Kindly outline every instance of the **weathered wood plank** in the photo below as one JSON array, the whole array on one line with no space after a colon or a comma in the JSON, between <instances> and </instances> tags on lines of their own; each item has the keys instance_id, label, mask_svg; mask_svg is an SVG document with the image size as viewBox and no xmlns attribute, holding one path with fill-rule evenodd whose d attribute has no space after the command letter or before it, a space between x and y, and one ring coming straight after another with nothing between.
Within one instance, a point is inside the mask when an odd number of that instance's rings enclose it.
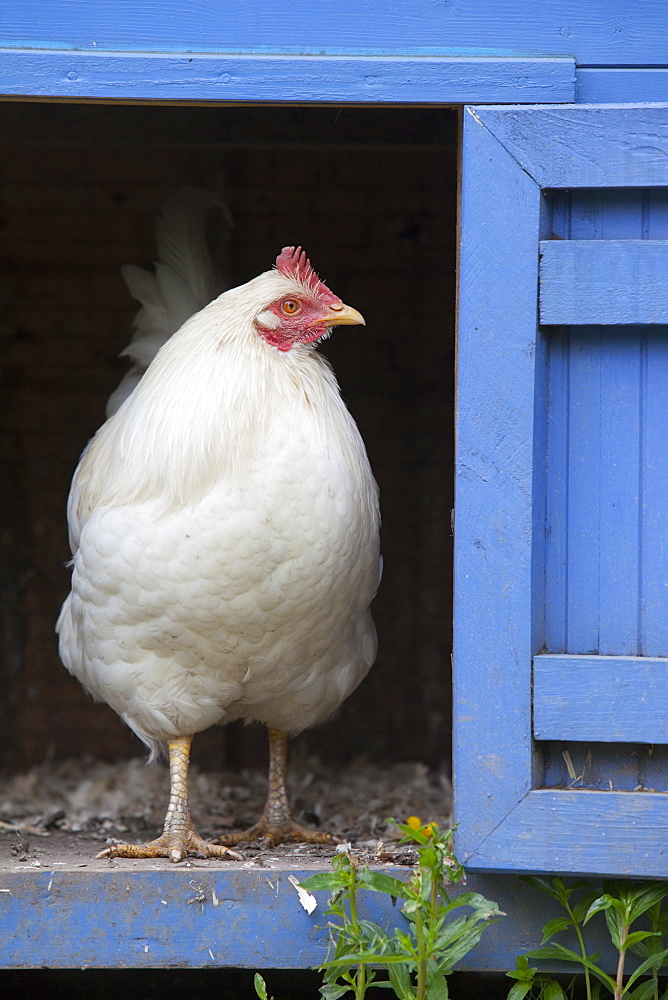
<instances>
[{"instance_id":1,"label":"weathered wood plank","mask_svg":"<svg viewBox=\"0 0 668 1000\"><path fill-rule=\"evenodd\" d=\"M330 868L327 861L271 862L266 867L200 862L188 867L168 867L159 860L141 868L90 861L85 868L79 866L75 863L46 863L39 869L13 862L2 867L0 902L0 966L5 969L60 968L249 968L302 968L316 965L325 958L327 942L325 910L329 892L315 892L318 906L310 916L303 910L289 876L301 879ZM516 953L539 945L542 923L557 914L550 901L515 877L472 876L452 893L473 891L496 901L507 917L487 930L478 946L457 965L458 970L504 969L513 966ZM399 905L375 892L359 893L360 915L390 928L406 926ZM597 933L596 921L592 928L596 949L604 952L601 965L613 970L616 955L606 943L603 920ZM405 880L410 868L375 864L372 868Z\"/></svg>"},{"instance_id":2,"label":"weathered wood plank","mask_svg":"<svg viewBox=\"0 0 668 1000\"><path fill-rule=\"evenodd\" d=\"M572 58L456 57L433 55L359 55L185 54L181 56L150 53L127 53L7 50L0 53L0 93L9 96L53 96L76 99L247 102L342 102L418 104L422 103L507 102L569 102L575 99L575 70Z\"/></svg>"},{"instance_id":3,"label":"weathered wood plank","mask_svg":"<svg viewBox=\"0 0 668 1000\"><path fill-rule=\"evenodd\" d=\"M668 105L577 105L567 108L544 107L526 108L479 108L474 112L483 126L490 129L497 139L542 188L642 187L665 186L668 151Z\"/></svg>"},{"instance_id":4,"label":"weathered wood plank","mask_svg":"<svg viewBox=\"0 0 668 1000\"><path fill-rule=\"evenodd\" d=\"M465 53L481 49L499 54L520 53L573 54L582 65L663 65L665 61L665 7L662 0L647 0L641 5L630 5L627 0L588 0L587 4L571 0L497 0L491 17L488 0L467 0L466 4L442 5L431 0L415 0L407 5L390 0L343 0L335 5L323 0L296 0L281 5L265 0L250 5L242 0L229 0L223 5L207 0L125 0L120 9L116 0L102 0L84 5L73 0L31 0L30 5L7 1L0 22L0 43L11 46L150 51L268 51L321 51L323 45L357 54L361 52L440 47Z\"/></svg>"},{"instance_id":5,"label":"weathered wood plank","mask_svg":"<svg viewBox=\"0 0 668 1000\"><path fill-rule=\"evenodd\" d=\"M668 795L649 792L592 791L584 789L538 789L530 792L500 826L493 831L479 849L464 858L466 864L477 870L545 872L554 871L576 875L615 875L620 877L653 878L666 877L665 832L668 822Z\"/></svg>"},{"instance_id":6,"label":"weathered wood plank","mask_svg":"<svg viewBox=\"0 0 668 1000\"><path fill-rule=\"evenodd\" d=\"M459 306L455 552L455 626L454 659L455 798L460 850L467 854L492 830L525 794L531 785L530 668L532 648L532 504L537 263L540 191L530 177L477 120L474 113L465 113Z\"/></svg>"},{"instance_id":7,"label":"weathered wood plank","mask_svg":"<svg viewBox=\"0 0 668 1000\"><path fill-rule=\"evenodd\" d=\"M632 67L630 68L581 67L576 70L577 92L577 103L600 103L623 102L635 103L652 102L668 103L668 68Z\"/></svg>"},{"instance_id":8,"label":"weathered wood plank","mask_svg":"<svg viewBox=\"0 0 668 1000\"><path fill-rule=\"evenodd\" d=\"M665 277L668 272L668 241L630 239L626 240L548 240L540 242L540 317L543 324L568 325L605 324L664 324L668 322L668 286Z\"/></svg>"},{"instance_id":9,"label":"weathered wood plank","mask_svg":"<svg viewBox=\"0 0 668 1000\"><path fill-rule=\"evenodd\" d=\"M603 742L664 743L668 732L668 658L658 658L623 656L587 656L542 654L534 657L534 735L536 739L590 741Z\"/></svg>"}]
</instances>

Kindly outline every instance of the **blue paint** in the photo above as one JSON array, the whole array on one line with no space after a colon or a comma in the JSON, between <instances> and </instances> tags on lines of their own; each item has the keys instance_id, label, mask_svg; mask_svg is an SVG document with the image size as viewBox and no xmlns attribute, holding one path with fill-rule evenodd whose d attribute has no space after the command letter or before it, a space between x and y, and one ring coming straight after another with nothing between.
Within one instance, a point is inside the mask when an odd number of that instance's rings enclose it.
<instances>
[{"instance_id":1,"label":"blue paint","mask_svg":"<svg viewBox=\"0 0 668 1000\"><path fill-rule=\"evenodd\" d=\"M543 324L571 325L598 324L668 324L668 289L665 278L668 268L668 240L579 240L548 240L540 242L540 317Z\"/></svg>"},{"instance_id":2,"label":"blue paint","mask_svg":"<svg viewBox=\"0 0 668 1000\"><path fill-rule=\"evenodd\" d=\"M641 102L668 102L668 69L651 67L619 68L596 67L596 68L579 68L576 73L578 103Z\"/></svg>"},{"instance_id":3,"label":"blue paint","mask_svg":"<svg viewBox=\"0 0 668 1000\"><path fill-rule=\"evenodd\" d=\"M16 969L49 968L303 968L319 964L326 957L327 919L324 914L329 894L317 892L318 907L311 916L302 909L286 870L197 867L186 870L129 870L87 871L68 869L5 871L2 875L0 899L0 967ZM457 969L503 969L513 964L516 952L539 945L541 923L558 913L540 894L513 878L471 877L456 892L474 891L496 900L507 917L486 931L479 946L458 965ZM373 893L360 893L360 915L390 928L406 926L405 920L389 898ZM613 970L615 956L594 927L596 949L604 952L603 965ZM408 869L382 866L382 870L398 878L407 878ZM301 879L314 871L293 873Z\"/></svg>"},{"instance_id":4,"label":"blue paint","mask_svg":"<svg viewBox=\"0 0 668 1000\"><path fill-rule=\"evenodd\" d=\"M461 236L455 552L455 817L459 824L457 849L473 870L555 871L666 877L668 869L661 832L668 821L668 796L636 792L541 789L543 771L530 734L532 658L542 650L580 654L665 656L668 646L665 582L668 578L665 486L659 484L668 462L668 414L665 401L668 344L661 326L593 326L591 296L582 295L582 323L566 329L537 327L539 244L554 235L566 240L664 240L665 194L651 185L666 185L667 107L574 107L566 108L468 108L464 116ZM635 686L623 683L601 704L606 674L614 689L611 661L598 662L586 678L573 666L578 685L569 701L565 659L547 676L544 661L538 657L538 734L556 739L597 739L631 693L666 702L660 668L638 667ZM652 732L641 724L640 705L609 733L636 743L660 731L661 705L657 706ZM618 299L617 250L606 267L604 246L594 265L602 290L607 275L610 299ZM564 281L560 298L556 286L550 290L557 310L578 298ZM634 246L620 252L627 261L639 252ZM650 374L647 359L650 346L656 370Z\"/></svg>"},{"instance_id":5,"label":"blue paint","mask_svg":"<svg viewBox=\"0 0 668 1000\"><path fill-rule=\"evenodd\" d=\"M534 656L533 681L534 700L533 711L534 737L539 740L565 740L614 743L618 742L664 744L668 730L668 658L620 656L548 655Z\"/></svg>"},{"instance_id":6,"label":"blue paint","mask_svg":"<svg viewBox=\"0 0 668 1000\"><path fill-rule=\"evenodd\" d=\"M668 344L663 326L573 327L568 331L554 331L549 335L550 375L546 557L546 577L550 591L546 604L545 646L551 652L663 655L668 648L667 548L664 527L668 511L660 481L668 462L668 413L663 386L668 373ZM627 246L629 258L645 248L664 254L668 232L668 191L642 188L634 191L580 191L558 197L552 209L553 247L601 247L599 263L611 259L608 296L604 293L605 267L594 266L591 271L600 278L595 294L582 303L582 319L591 323L595 318L589 305L595 301L605 319L631 319L638 310L621 313L623 293L617 262ZM573 318L573 291L565 290L561 302L553 289L553 302L562 319ZM655 300L659 302L666 286L666 268L657 276ZM633 303L636 290L628 288L627 303ZM643 313L645 321L652 319L652 304Z\"/></svg>"},{"instance_id":7,"label":"blue paint","mask_svg":"<svg viewBox=\"0 0 668 1000\"><path fill-rule=\"evenodd\" d=\"M0 51L0 93L7 95L54 96L79 99L244 102L462 103L466 101L494 102L569 102L575 98L575 72L573 58L549 58L449 57L434 55L296 55L270 54L254 55L184 54L170 56L147 53L119 53L56 51Z\"/></svg>"},{"instance_id":8,"label":"blue paint","mask_svg":"<svg viewBox=\"0 0 668 1000\"><path fill-rule=\"evenodd\" d=\"M91 49L146 52L225 51L266 52L267 48L318 51L323 48L356 50L437 47L524 54L573 55L580 65L663 65L666 61L664 0L649 0L634 6L626 0L589 0L586 4L556 0L495 0L492 17L487 0L469 0L464 4L441 5L430 0L414 0L408 5L390 0L296 0L282 5L263 0L251 4L242 0L227 0L224 5L211 0L183 0L179 3L156 0L103 0L85 4L77 0L32 0L28 3L3 0L0 4L0 43L9 47Z\"/></svg>"}]
</instances>

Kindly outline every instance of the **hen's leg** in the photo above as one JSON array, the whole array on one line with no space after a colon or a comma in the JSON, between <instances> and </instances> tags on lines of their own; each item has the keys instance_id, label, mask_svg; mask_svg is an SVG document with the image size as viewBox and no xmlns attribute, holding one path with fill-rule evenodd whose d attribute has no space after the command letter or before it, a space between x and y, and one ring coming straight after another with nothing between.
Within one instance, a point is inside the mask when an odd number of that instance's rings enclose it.
<instances>
[{"instance_id":1,"label":"hen's leg","mask_svg":"<svg viewBox=\"0 0 668 1000\"><path fill-rule=\"evenodd\" d=\"M287 842L330 843L336 842L334 837L329 833L309 830L294 822L289 809L286 784L287 735L280 730L268 728L269 744L269 767L268 794L263 813L258 823L242 833L221 836L229 844L237 844L243 841L253 841L262 838L274 844Z\"/></svg>"},{"instance_id":2,"label":"hen's leg","mask_svg":"<svg viewBox=\"0 0 668 1000\"><path fill-rule=\"evenodd\" d=\"M230 858L242 861L240 855L224 846L211 844L200 837L192 823L188 802L188 770L193 736L187 736L168 743L171 792L162 835L155 840L144 844L133 845L120 843L112 845L98 854L96 858L148 858L165 857L175 863L192 854L200 854L206 857Z\"/></svg>"}]
</instances>

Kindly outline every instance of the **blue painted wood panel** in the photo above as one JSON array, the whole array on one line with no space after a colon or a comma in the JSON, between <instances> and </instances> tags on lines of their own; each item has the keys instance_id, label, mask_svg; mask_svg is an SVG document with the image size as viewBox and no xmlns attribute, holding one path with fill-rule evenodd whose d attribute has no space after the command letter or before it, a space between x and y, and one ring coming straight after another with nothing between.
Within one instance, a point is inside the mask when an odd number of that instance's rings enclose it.
<instances>
[{"instance_id":1,"label":"blue painted wood panel","mask_svg":"<svg viewBox=\"0 0 668 1000\"><path fill-rule=\"evenodd\" d=\"M540 242L540 319L543 324L571 325L600 324L668 324L668 290L665 279L668 268L668 241L631 240L548 240Z\"/></svg>"},{"instance_id":2,"label":"blue painted wood panel","mask_svg":"<svg viewBox=\"0 0 668 1000\"><path fill-rule=\"evenodd\" d=\"M204 865L191 868L127 869L123 867L97 871L68 867L1 871L0 884L0 967L15 969L46 968L302 968L319 964L326 955L327 933L324 910L329 893L317 892L318 907L311 916L305 913L288 878L291 873L301 880L316 870L290 872L286 867L249 870ZM539 945L542 922L558 914L540 894L515 878L472 876L458 891L474 891L496 900L507 918L488 929L477 947L456 968L480 970L512 968L516 953ZM360 915L390 927L406 925L403 917L387 897L365 892L360 894ZM602 934L594 938L597 950L603 951L602 966L613 970L615 957ZM406 878L410 869L384 865L378 868L393 877Z\"/></svg>"},{"instance_id":3,"label":"blue painted wood panel","mask_svg":"<svg viewBox=\"0 0 668 1000\"><path fill-rule=\"evenodd\" d=\"M665 744L668 731L668 658L610 656L544 655L534 656L533 669L534 709L533 714L534 737L539 740L563 740Z\"/></svg>"},{"instance_id":4,"label":"blue painted wood panel","mask_svg":"<svg viewBox=\"0 0 668 1000\"><path fill-rule=\"evenodd\" d=\"M82 3L78 0L33 0L29 3L3 0L0 4L0 44L22 48L57 48L150 51L301 51L320 52L324 46L363 55L370 47L378 51L438 46L485 54L541 54L574 55L580 65L661 65L666 63L666 14L664 0L650 0L634 5L625 0L547 0L496 0L492 17L487 0L470 0L466 3L438 3L433 0L411 0L411 4L382 0L343 0L337 4L326 0L300 0L279 4L263 0L251 4L242 0L181 0L98 0L94 3Z\"/></svg>"},{"instance_id":5,"label":"blue painted wood panel","mask_svg":"<svg viewBox=\"0 0 668 1000\"><path fill-rule=\"evenodd\" d=\"M664 389L668 375L668 327L625 326L621 327L579 326L553 331L548 336L549 363L548 402L545 647L549 652L619 654L662 656L668 649L668 551L665 543L668 503L660 482L668 463L668 406ZM605 192L579 191L560 196L554 204L551 227L555 236L605 245L625 235L633 246L644 236L651 246L650 233L659 239L668 235L668 190L616 191ZM610 299L617 297L612 279Z\"/></svg>"},{"instance_id":6,"label":"blue painted wood panel","mask_svg":"<svg viewBox=\"0 0 668 1000\"><path fill-rule=\"evenodd\" d=\"M569 102L575 97L575 71L573 58L507 58L491 56L450 57L433 52L410 56L400 49L396 55L294 54L201 54L110 53L101 51L0 51L0 93L9 96L55 96L68 99L247 102L260 102L457 103L469 101L518 103Z\"/></svg>"},{"instance_id":7,"label":"blue painted wood panel","mask_svg":"<svg viewBox=\"0 0 668 1000\"><path fill-rule=\"evenodd\" d=\"M553 107L480 109L473 112L493 133L500 144L512 151L513 159L543 188L632 188L665 187L668 150L668 121L660 105L580 105L578 109Z\"/></svg>"},{"instance_id":8,"label":"blue painted wood panel","mask_svg":"<svg viewBox=\"0 0 668 1000\"><path fill-rule=\"evenodd\" d=\"M659 477L665 473L668 432L664 387L668 378L667 340L663 326L537 326L539 245L542 240L664 240L668 107L573 107L556 109L468 108L464 116L455 544L455 808L459 850L473 870L549 870L667 876L668 861L659 832L668 822L668 795L639 790L638 763L627 767L629 747L620 752L618 772L629 771L618 791L605 780L600 791L549 789L548 752L566 744L534 742L525 726L532 681L532 658L545 652L663 657L668 651L665 544L668 515ZM635 747L649 733L624 731ZM646 487L649 467L655 468L651 496ZM639 602L639 585L652 597ZM582 744L584 754L603 743Z\"/></svg>"},{"instance_id":9,"label":"blue painted wood panel","mask_svg":"<svg viewBox=\"0 0 668 1000\"><path fill-rule=\"evenodd\" d=\"M601 103L622 102L635 103L668 101L668 69L647 66L640 68L610 68L602 67L578 68L576 72L577 98L578 103Z\"/></svg>"},{"instance_id":10,"label":"blue painted wood panel","mask_svg":"<svg viewBox=\"0 0 668 1000\"><path fill-rule=\"evenodd\" d=\"M472 868L500 871L548 871L582 875L599 874L635 878L665 878L668 870L668 853L666 848L665 825L668 814L666 795L645 791L592 791L573 787L572 789L534 789L524 797L490 838L472 851L466 863Z\"/></svg>"}]
</instances>

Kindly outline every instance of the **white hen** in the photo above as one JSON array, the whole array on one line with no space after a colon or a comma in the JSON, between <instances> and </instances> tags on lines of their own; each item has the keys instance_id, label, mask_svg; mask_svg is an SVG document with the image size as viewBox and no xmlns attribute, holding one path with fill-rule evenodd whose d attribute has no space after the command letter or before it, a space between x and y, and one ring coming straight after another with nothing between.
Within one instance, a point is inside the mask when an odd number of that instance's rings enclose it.
<instances>
[{"instance_id":1,"label":"white hen","mask_svg":"<svg viewBox=\"0 0 668 1000\"><path fill-rule=\"evenodd\" d=\"M375 659L376 635L369 609L379 578L377 490L359 432L343 402L330 366L313 348L336 325L365 322L318 279L300 248L285 248L271 271L227 292L196 314L164 345L133 393L91 440L74 475L68 508L73 559L72 588L57 622L63 663L97 699L108 702L153 751L167 742L170 757L171 797L162 835L148 845L113 845L103 855L133 857L165 856L176 862L192 852L219 857L232 852L201 839L190 821L187 796L187 769L192 735L214 724L241 718L267 724L270 737L269 793L263 816L252 830L226 838L228 845L250 837L327 840L329 835L303 830L290 817L285 790L286 737L325 720L361 681Z\"/></svg>"}]
</instances>

